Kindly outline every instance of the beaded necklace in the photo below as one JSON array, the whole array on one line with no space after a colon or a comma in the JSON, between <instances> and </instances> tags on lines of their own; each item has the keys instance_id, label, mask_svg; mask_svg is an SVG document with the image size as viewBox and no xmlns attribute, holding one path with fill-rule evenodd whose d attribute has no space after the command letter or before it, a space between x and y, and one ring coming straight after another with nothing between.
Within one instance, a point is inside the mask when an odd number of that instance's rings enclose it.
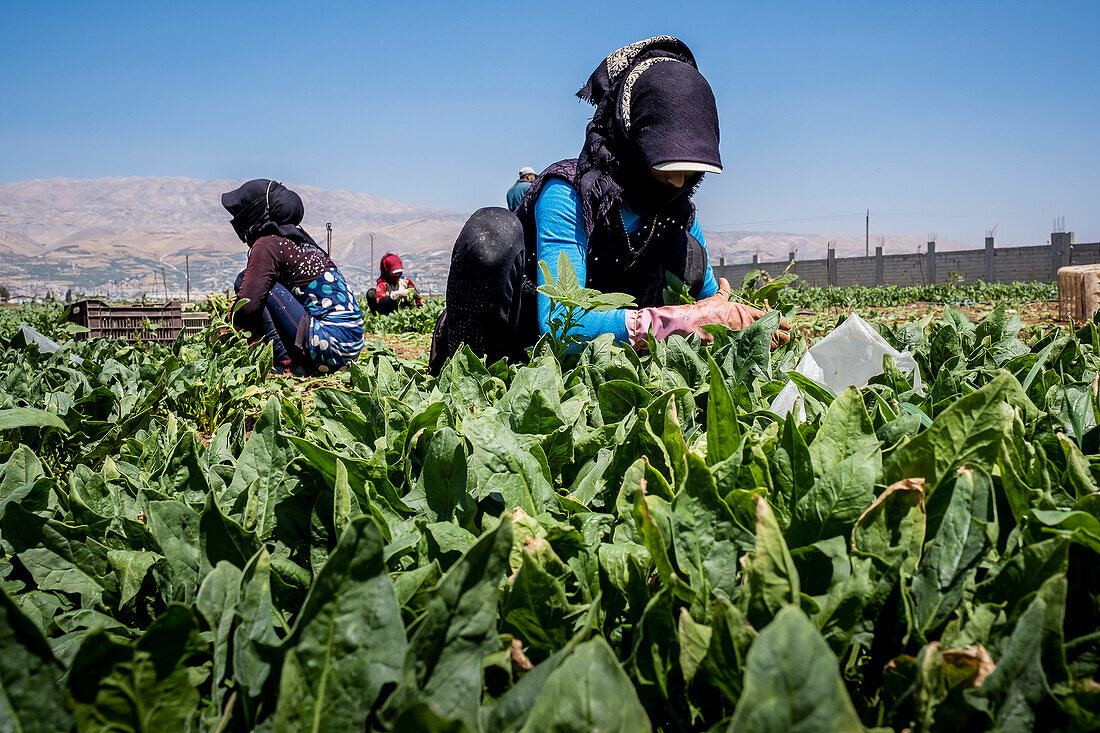
<instances>
[{"instance_id":1,"label":"beaded necklace","mask_svg":"<svg viewBox=\"0 0 1100 733\"><path fill-rule=\"evenodd\" d=\"M644 225L632 234L628 230L620 207L620 218L626 238L627 248L633 259L631 266L647 251L657 233L664 234L666 229L671 230L675 228L675 219L670 216L661 217L655 214L650 224L646 234Z\"/></svg>"}]
</instances>

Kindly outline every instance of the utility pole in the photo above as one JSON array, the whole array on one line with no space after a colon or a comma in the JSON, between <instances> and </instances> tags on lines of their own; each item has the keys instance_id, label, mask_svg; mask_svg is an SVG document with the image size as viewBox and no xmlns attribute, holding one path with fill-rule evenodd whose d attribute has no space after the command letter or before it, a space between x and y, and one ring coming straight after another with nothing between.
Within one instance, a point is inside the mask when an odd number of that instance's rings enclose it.
<instances>
[{"instance_id":1,"label":"utility pole","mask_svg":"<svg viewBox=\"0 0 1100 733\"><path fill-rule=\"evenodd\" d=\"M869 256L869 208L866 212L865 227L865 256Z\"/></svg>"},{"instance_id":2,"label":"utility pole","mask_svg":"<svg viewBox=\"0 0 1100 733\"><path fill-rule=\"evenodd\" d=\"M166 304L169 300L167 282L166 279L165 269L163 266L161 269L162 282L164 287L165 300Z\"/></svg>"},{"instance_id":3,"label":"utility pole","mask_svg":"<svg viewBox=\"0 0 1100 733\"><path fill-rule=\"evenodd\" d=\"M189 271L189 255L185 255L186 288L186 293L187 301L191 302L190 280Z\"/></svg>"},{"instance_id":4,"label":"utility pole","mask_svg":"<svg viewBox=\"0 0 1100 733\"><path fill-rule=\"evenodd\" d=\"M373 231L369 233L370 240L371 262L372 271L375 265L374 252L374 236Z\"/></svg>"},{"instance_id":5,"label":"utility pole","mask_svg":"<svg viewBox=\"0 0 1100 733\"><path fill-rule=\"evenodd\" d=\"M327 254L331 260L332 231L332 226L331 222L326 223L327 239Z\"/></svg>"}]
</instances>

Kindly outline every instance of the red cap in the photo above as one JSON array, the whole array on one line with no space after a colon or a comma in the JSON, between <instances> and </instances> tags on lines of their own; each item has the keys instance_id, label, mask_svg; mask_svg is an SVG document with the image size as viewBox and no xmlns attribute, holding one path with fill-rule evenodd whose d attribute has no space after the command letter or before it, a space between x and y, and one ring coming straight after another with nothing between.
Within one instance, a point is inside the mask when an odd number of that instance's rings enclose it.
<instances>
[{"instance_id":1,"label":"red cap","mask_svg":"<svg viewBox=\"0 0 1100 733\"><path fill-rule=\"evenodd\" d=\"M381 264L381 274L385 277L390 277L397 271L403 271L403 264L399 257L395 254L391 253L387 253L382 257Z\"/></svg>"}]
</instances>

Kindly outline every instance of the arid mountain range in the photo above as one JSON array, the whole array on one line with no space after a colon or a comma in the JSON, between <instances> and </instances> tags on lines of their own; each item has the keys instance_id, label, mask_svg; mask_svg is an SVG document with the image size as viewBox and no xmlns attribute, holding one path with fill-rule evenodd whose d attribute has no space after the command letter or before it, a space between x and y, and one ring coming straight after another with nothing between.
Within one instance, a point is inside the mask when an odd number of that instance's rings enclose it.
<instances>
[{"instance_id":1,"label":"arid mountain range","mask_svg":"<svg viewBox=\"0 0 1100 733\"><path fill-rule=\"evenodd\" d=\"M71 179L57 178L0 184L0 281L15 295L80 293L127 297L163 297L165 287L172 298L185 295L188 259L192 296L225 290L245 264L246 250L230 228L228 216L220 205L220 195L243 181L136 177L132 178ZM451 247L467 215L463 213L399 203L365 194L322 189L288 182L303 198L307 214L303 226L324 247L327 221L333 224L332 254L355 288L361 291L374 279L379 258L390 250L405 259L406 269L424 292L439 293L444 290ZM838 256L863 255L864 239L859 236L805 235L770 232L707 232L708 248L716 265L722 256L727 263L746 262L758 253L761 261L784 260L793 247L799 260L824 257L828 243L834 241ZM925 245L923 235L887 236L883 242L887 253L913 252ZM938 240L941 251L974 246L950 240ZM374 263L371 259L371 236L374 240ZM871 236L872 250L881 238Z\"/></svg>"},{"instance_id":2,"label":"arid mountain range","mask_svg":"<svg viewBox=\"0 0 1100 733\"><path fill-rule=\"evenodd\" d=\"M0 185L0 280L15 293L63 293L66 289L114 296L163 295L164 281L172 298L184 293L189 258L192 294L226 290L245 263L247 250L229 226L229 217L220 204L220 194L238 186L242 181L171 178L107 178L99 179L44 179ZM394 202L368 195L289 184L302 196L307 214L303 226L324 247L327 221L333 224L332 255L356 285L362 286L370 272L371 234L377 258L389 250L410 258L410 273L427 275L436 268L445 272L451 244L462 223L462 214ZM437 259L444 261L439 268L426 267Z\"/></svg>"}]
</instances>

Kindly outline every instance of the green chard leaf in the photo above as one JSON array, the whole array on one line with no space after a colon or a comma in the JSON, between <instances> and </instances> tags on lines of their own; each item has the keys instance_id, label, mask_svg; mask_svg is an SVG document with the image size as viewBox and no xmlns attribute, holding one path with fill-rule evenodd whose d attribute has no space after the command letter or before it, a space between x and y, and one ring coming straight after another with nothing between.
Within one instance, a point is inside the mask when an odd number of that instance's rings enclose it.
<instances>
[{"instance_id":1,"label":"green chard leaf","mask_svg":"<svg viewBox=\"0 0 1100 733\"><path fill-rule=\"evenodd\" d=\"M61 665L55 658L41 632L18 608L6 592L0 589L0 728L13 731L55 731L71 729L72 721L63 691L58 683L64 671Z\"/></svg>"},{"instance_id":2,"label":"green chard leaf","mask_svg":"<svg viewBox=\"0 0 1100 733\"><path fill-rule=\"evenodd\" d=\"M839 673L838 660L819 633L802 611L795 607L786 607L761 632L748 652L743 692L728 730L732 733L744 731L777 733L793 731L864 731L863 726L852 704Z\"/></svg>"},{"instance_id":3,"label":"green chard leaf","mask_svg":"<svg viewBox=\"0 0 1100 733\"><path fill-rule=\"evenodd\" d=\"M275 729L316 731L363 728L385 684L400 682L407 647L404 627L393 586L382 558L384 544L381 533L370 517L361 516L350 522L337 547L314 582L295 625L282 646L288 654L281 671L280 692L275 713Z\"/></svg>"}]
</instances>

